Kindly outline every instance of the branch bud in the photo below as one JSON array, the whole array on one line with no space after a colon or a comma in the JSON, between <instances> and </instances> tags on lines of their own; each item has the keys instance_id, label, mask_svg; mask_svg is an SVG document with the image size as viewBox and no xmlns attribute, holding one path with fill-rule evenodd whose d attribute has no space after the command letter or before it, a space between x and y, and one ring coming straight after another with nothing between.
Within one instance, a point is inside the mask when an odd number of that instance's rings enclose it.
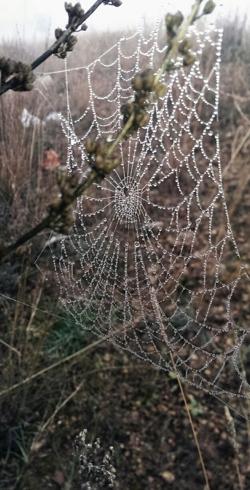
<instances>
[{"instance_id":1,"label":"branch bud","mask_svg":"<svg viewBox=\"0 0 250 490\"><path fill-rule=\"evenodd\" d=\"M184 17L182 13L183 12L177 11L175 15L174 16L175 23L176 27L179 27L182 23L184 19Z\"/></svg>"},{"instance_id":2,"label":"branch bud","mask_svg":"<svg viewBox=\"0 0 250 490\"><path fill-rule=\"evenodd\" d=\"M205 5L203 11L203 15L207 15L213 12L216 6L214 1L212 0L208 0Z\"/></svg>"},{"instance_id":3,"label":"branch bud","mask_svg":"<svg viewBox=\"0 0 250 490\"><path fill-rule=\"evenodd\" d=\"M55 31L55 36L57 40L60 38L64 31L60 28L56 28Z\"/></svg>"}]
</instances>

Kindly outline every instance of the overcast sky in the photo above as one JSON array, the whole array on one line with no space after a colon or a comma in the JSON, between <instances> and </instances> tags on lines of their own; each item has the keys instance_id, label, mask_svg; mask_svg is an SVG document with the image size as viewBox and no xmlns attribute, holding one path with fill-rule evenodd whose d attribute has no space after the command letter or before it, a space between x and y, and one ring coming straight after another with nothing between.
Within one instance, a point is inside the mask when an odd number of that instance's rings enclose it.
<instances>
[{"instance_id":1,"label":"overcast sky","mask_svg":"<svg viewBox=\"0 0 250 490\"><path fill-rule=\"evenodd\" d=\"M0 37L7 39L13 38L19 36L22 38L30 39L38 38L50 32L51 36L56 26L65 26L66 15L64 9L64 0L12 0L7 2L7 8L0 8ZM164 14L168 10L175 10L179 8L184 12L188 10L194 1L192 0L123 0L123 4L120 8L116 8L108 6L101 6L88 22L89 29L98 29L111 30L118 27L121 28L136 24L139 18L144 17L148 19L154 17L160 13ZM242 14L250 10L250 0L218 0L217 15L223 16L227 16L236 11ZM85 9L93 3L93 0L85 0L81 2ZM0 6L5 3L5 0L0 0Z\"/></svg>"}]
</instances>

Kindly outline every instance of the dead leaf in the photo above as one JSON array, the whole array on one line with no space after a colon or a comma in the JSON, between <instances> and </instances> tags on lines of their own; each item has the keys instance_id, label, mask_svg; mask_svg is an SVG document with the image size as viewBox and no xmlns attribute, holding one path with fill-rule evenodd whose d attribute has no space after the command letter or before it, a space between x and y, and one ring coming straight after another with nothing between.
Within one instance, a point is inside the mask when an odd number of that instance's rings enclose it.
<instances>
[{"instance_id":1,"label":"dead leaf","mask_svg":"<svg viewBox=\"0 0 250 490\"><path fill-rule=\"evenodd\" d=\"M59 166L60 166L60 159L58 154L55 150L51 149L48 150L44 152L44 157L42 163L42 168L45 170L53 170Z\"/></svg>"}]
</instances>

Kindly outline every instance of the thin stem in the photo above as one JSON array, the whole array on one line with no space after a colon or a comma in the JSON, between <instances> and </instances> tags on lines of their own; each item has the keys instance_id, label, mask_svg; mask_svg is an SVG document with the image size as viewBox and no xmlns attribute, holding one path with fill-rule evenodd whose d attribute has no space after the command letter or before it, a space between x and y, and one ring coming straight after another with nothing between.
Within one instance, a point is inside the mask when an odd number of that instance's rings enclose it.
<instances>
[{"instance_id":1,"label":"thin stem","mask_svg":"<svg viewBox=\"0 0 250 490\"><path fill-rule=\"evenodd\" d=\"M172 352L170 352L170 356L171 360L177 380L181 393L185 408L191 428L193 435L193 436L199 457L202 470L203 474L206 484L206 490L210 490L210 486L206 469L201 449L197 433L195 429L190 409L187 400L186 394L178 372L176 366Z\"/></svg>"},{"instance_id":2,"label":"thin stem","mask_svg":"<svg viewBox=\"0 0 250 490\"><path fill-rule=\"evenodd\" d=\"M242 476L240 470L239 462L237 457L236 456L235 465L236 471L239 484L239 488L240 490L244 490L244 484L243 486Z\"/></svg>"},{"instance_id":3,"label":"thin stem","mask_svg":"<svg viewBox=\"0 0 250 490\"><path fill-rule=\"evenodd\" d=\"M229 171L231 166L234 162L241 150L248 141L250 138L250 129L249 129L244 136L235 150L232 155L228 163L224 169L222 174L224 178L228 172Z\"/></svg>"},{"instance_id":4,"label":"thin stem","mask_svg":"<svg viewBox=\"0 0 250 490\"><path fill-rule=\"evenodd\" d=\"M45 229L49 227L50 221L49 216L46 216L40 223L26 233L20 237L15 242L5 248L1 249L0 250L0 261L12 252L29 241Z\"/></svg>"},{"instance_id":5,"label":"thin stem","mask_svg":"<svg viewBox=\"0 0 250 490\"><path fill-rule=\"evenodd\" d=\"M70 355L60 360L41 370L26 378L20 382L13 385L0 392L0 398L9 394L13 392L19 388L28 384L46 374L50 371L64 364L71 362L92 350L106 341L111 341L117 335L121 334L125 331L127 332L129 328L133 328L133 324L131 322L122 328L120 328L109 334L95 341L89 345Z\"/></svg>"},{"instance_id":6,"label":"thin stem","mask_svg":"<svg viewBox=\"0 0 250 490\"><path fill-rule=\"evenodd\" d=\"M178 48L181 41L183 41L187 33L188 29L194 22L197 18L197 15L199 11L202 0L197 0L192 7L190 15L185 19L181 25L177 34L173 40L171 46L168 50L163 62L157 73L156 80L159 81L164 73L168 70L168 63L175 60L178 54Z\"/></svg>"},{"instance_id":7,"label":"thin stem","mask_svg":"<svg viewBox=\"0 0 250 490\"><path fill-rule=\"evenodd\" d=\"M38 431L36 438L40 437L41 435L55 418L58 413L65 407L72 398L74 398L83 387L85 382L86 382L86 379L85 379L79 383L75 389L61 404L56 407L53 413ZM93 374L109 372L126 370L126 373L130 368L134 373L135 367L134 365L130 367L130 366L125 365L127 366L109 366L102 368L96 368L86 372L85 374L85 378L86 378L93 375ZM142 369L145 370L145 368L143 365ZM138 370L138 365L137 368Z\"/></svg>"},{"instance_id":8,"label":"thin stem","mask_svg":"<svg viewBox=\"0 0 250 490\"><path fill-rule=\"evenodd\" d=\"M79 19L78 23L74 25L74 28L70 27L66 30L58 40L46 51L32 63L32 70L33 70L39 66L49 57L57 51L61 44L65 42L72 33L77 31L78 27L82 25L97 9L103 2L103 0L96 0L94 3L84 15Z\"/></svg>"},{"instance_id":9,"label":"thin stem","mask_svg":"<svg viewBox=\"0 0 250 490\"><path fill-rule=\"evenodd\" d=\"M111 156L115 149L118 145L124 138L127 134L131 128L133 124L134 118L134 114L132 114L125 125L124 126L120 133L119 132L115 140L109 149L107 156Z\"/></svg>"},{"instance_id":10,"label":"thin stem","mask_svg":"<svg viewBox=\"0 0 250 490\"><path fill-rule=\"evenodd\" d=\"M0 344L4 345L7 348L16 353L19 359L21 358L21 353L15 348L11 345L6 342L2 339L0 339Z\"/></svg>"},{"instance_id":11,"label":"thin stem","mask_svg":"<svg viewBox=\"0 0 250 490\"><path fill-rule=\"evenodd\" d=\"M110 337L104 337L99 339L91 344L76 352L64 358L41 370L26 378L20 382L15 384L8 388L0 392L0 397L5 396L26 385L39 378L50 371L66 363L70 362L92 350Z\"/></svg>"},{"instance_id":12,"label":"thin stem","mask_svg":"<svg viewBox=\"0 0 250 490\"><path fill-rule=\"evenodd\" d=\"M20 237L13 243L6 247L0 248L0 262L7 256L12 252L16 250L46 229L50 228L57 223L61 216L63 212L69 204L62 204L58 211L56 216L52 216L48 215L37 225L26 233ZM76 189L72 198L72 203L90 187L97 179L98 173L94 170L92 170L85 181L79 185Z\"/></svg>"}]
</instances>

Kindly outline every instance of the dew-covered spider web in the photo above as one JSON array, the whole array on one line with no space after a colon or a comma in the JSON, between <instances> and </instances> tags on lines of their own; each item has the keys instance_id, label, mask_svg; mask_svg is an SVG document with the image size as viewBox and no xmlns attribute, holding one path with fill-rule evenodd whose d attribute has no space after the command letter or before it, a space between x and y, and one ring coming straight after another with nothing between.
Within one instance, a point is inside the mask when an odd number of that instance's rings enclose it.
<instances>
[{"instance_id":1,"label":"dew-covered spider web","mask_svg":"<svg viewBox=\"0 0 250 490\"><path fill-rule=\"evenodd\" d=\"M79 325L99 336L109 336L115 344L163 370L173 370L170 354L182 379L215 395L247 396L248 382L240 361L240 350L248 331L239 326L231 305L240 282L241 270L232 278L228 278L227 269L230 261L239 261L239 254L230 225L223 188L218 135L218 110L220 59L222 31L210 25L200 32L193 26L189 32L196 58L191 66L183 67L181 60L177 60L176 69L167 75L168 93L151 106L149 123L119 145L121 165L102 181L93 185L77 203L75 227L71 235L61 239L59 255L53 255L63 305ZM149 33L145 34L140 30L129 36L123 38L92 63L83 67L65 68L65 80L67 92L67 108L61 116L62 127L68 146L67 168L69 172L77 169L84 177L90 172L84 143L89 134L113 140L122 126L121 106L133 95L131 81L136 73L146 67L158 68L165 51L165 39L159 24ZM80 114L71 108L80 86L85 95L86 102ZM81 81L75 89L75 74Z\"/></svg>"}]
</instances>

